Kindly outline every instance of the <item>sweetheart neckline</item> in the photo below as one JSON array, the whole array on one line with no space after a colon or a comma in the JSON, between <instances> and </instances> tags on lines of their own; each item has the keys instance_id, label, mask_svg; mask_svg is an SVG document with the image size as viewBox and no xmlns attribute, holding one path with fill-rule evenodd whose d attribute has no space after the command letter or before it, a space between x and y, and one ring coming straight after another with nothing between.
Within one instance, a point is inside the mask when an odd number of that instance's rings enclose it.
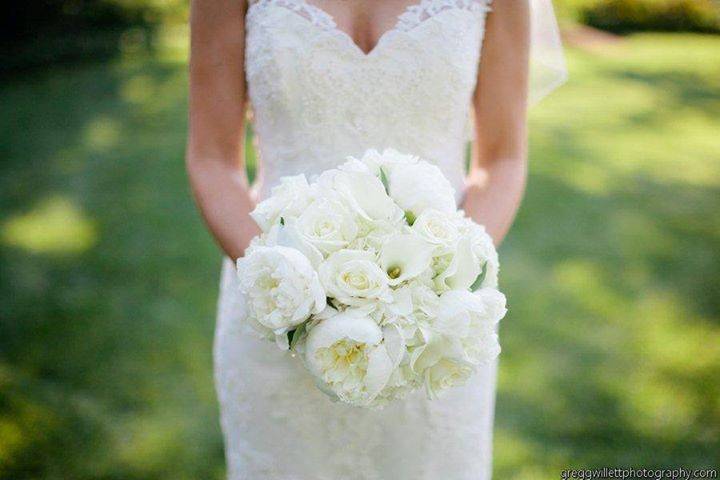
<instances>
[{"instance_id":1,"label":"sweetheart neckline","mask_svg":"<svg viewBox=\"0 0 720 480\"><path fill-rule=\"evenodd\" d=\"M407 33L420 28L430 18L436 17L446 12L454 10L453 8L442 9L427 19L417 23L409 28L403 29L404 17L411 14L415 9L423 9L430 0L419 0L406 6L397 17L394 25L381 34L374 46L367 53L357 44L350 34L338 27L334 17L322 8L305 0L283 0L288 3L281 6L306 22L313 27L330 33L347 44L356 57L367 61L378 55L393 37L400 33ZM252 3L249 8L262 4L263 0L259 0ZM307 10L309 17L298 12L303 9ZM266 0L269 4L273 5L274 1ZM321 22L314 21L313 18L319 18ZM486 6L486 11L490 9Z\"/></svg>"},{"instance_id":2,"label":"sweetheart neckline","mask_svg":"<svg viewBox=\"0 0 720 480\"><path fill-rule=\"evenodd\" d=\"M380 48L385 41L387 37L398 31L401 20L404 15L423 4L424 0L419 0L405 6L400 13L395 19L393 26L383 32L378 38L374 45L366 52L355 40L352 35L339 27L333 15L328 12L321 7L311 3L307 0L297 0L310 10L314 10L316 14L326 17L334 32L343 37L352 44L357 52L364 57L369 57L373 56L374 52Z\"/></svg>"}]
</instances>

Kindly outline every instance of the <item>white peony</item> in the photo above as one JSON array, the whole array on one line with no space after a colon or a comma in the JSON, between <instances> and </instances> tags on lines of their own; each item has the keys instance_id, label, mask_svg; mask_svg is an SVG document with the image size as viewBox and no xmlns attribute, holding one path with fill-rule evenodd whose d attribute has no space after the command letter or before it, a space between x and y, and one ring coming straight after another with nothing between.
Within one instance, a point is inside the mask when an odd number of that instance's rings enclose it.
<instances>
[{"instance_id":1,"label":"white peony","mask_svg":"<svg viewBox=\"0 0 720 480\"><path fill-rule=\"evenodd\" d=\"M271 247L259 246L251 250L247 256L237 261L237 273L241 291L245 294L248 315L265 334L283 335L289 330L307 320L310 315L321 312L326 306L326 296L316 273L307 259L297 250L281 246Z\"/></svg>"},{"instance_id":2,"label":"white peony","mask_svg":"<svg viewBox=\"0 0 720 480\"><path fill-rule=\"evenodd\" d=\"M388 169L387 176L389 195L406 214L411 221L419 216L426 210L431 208L449 214L456 212L455 191L437 166L424 162L391 165Z\"/></svg>"},{"instance_id":3,"label":"white peony","mask_svg":"<svg viewBox=\"0 0 720 480\"><path fill-rule=\"evenodd\" d=\"M302 237L325 255L345 247L357 237L358 229L353 213L340 201L332 198L320 197L308 206L297 219L295 226Z\"/></svg>"},{"instance_id":4,"label":"white peony","mask_svg":"<svg viewBox=\"0 0 720 480\"><path fill-rule=\"evenodd\" d=\"M314 192L311 186L309 185L305 176L301 174L296 176L290 176L281 178L280 183L272 188L270 196L256 205L256 207L250 215L260 228L264 232L268 231L272 226L280 222L281 217L292 217L300 215L311 202L314 198Z\"/></svg>"},{"instance_id":5,"label":"white peony","mask_svg":"<svg viewBox=\"0 0 720 480\"><path fill-rule=\"evenodd\" d=\"M412 229L420 236L432 244L449 247L455 244L459 238L460 234L455 215L442 212L435 209L428 209L418 216L413 224Z\"/></svg>"},{"instance_id":6,"label":"white peony","mask_svg":"<svg viewBox=\"0 0 720 480\"><path fill-rule=\"evenodd\" d=\"M392 401L405 398L408 394L422 385L422 378L414 373L410 367L408 362L403 362L392 373L387 383L383 389L374 400L374 404L378 406L384 406Z\"/></svg>"},{"instance_id":7,"label":"white peony","mask_svg":"<svg viewBox=\"0 0 720 480\"><path fill-rule=\"evenodd\" d=\"M354 310L348 310L316 324L308 334L305 349L305 361L311 373L322 382L322 386L343 401L355 405L369 405L385 386L399 362L398 354L405 348L395 342L384 342L382 329L368 317Z\"/></svg>"},{"instance_id":8,"label":"white peony","mask_svg":"<svg viewBox=\"0 0 720 480\"><path fill-rule=\"evenodd\" d=\"M392 300L389 289L387 274L375 263L375 259L372 253L364 251L343 249L331 254L319 267L319 276L328 296L344 304L357 306L379 301L388 302Z\"/></svg>"}]
</instances>

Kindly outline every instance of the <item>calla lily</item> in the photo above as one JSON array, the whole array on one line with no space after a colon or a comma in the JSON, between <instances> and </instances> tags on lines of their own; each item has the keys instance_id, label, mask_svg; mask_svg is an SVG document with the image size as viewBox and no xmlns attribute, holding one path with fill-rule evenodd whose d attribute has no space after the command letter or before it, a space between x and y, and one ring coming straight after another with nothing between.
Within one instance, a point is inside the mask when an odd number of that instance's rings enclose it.
<instances>
[{"instance_id":1,"label":"calla lily","mask_svg":"<svg viewBox=\"0 0 720 480\"><path fill-rule=\"evenodd\" d=\"M462 290L467 290L474 283L481 271L481 267L477 258L473 251L471 241L469 237L463 237L458 242L456 252L447 268L435 278L435 283L437 288L443 290L453 289Z\"/></svg>"},{"instance_id":2,"label":"calla lily","mask_svg":"<svg viewBox=\"0 0 720 480\"><path fill-rule=\"evenodd\" d=\"M388 276L390 285L397 285L404 281L414 278L422 273L429 267L433 251L435 247L423 239L413 234L400 234L391 238L383 245L380 257L380 262L381 266Z\"/></svg>"}]
</instances>

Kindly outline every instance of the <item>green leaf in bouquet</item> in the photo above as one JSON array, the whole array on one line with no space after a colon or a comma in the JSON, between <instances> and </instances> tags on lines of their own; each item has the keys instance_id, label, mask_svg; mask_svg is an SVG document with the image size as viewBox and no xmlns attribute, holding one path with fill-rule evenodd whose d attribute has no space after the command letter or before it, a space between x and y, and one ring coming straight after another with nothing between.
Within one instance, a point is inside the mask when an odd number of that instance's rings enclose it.
<instances>
[{"instance_id":1,"label":"green leaf in bouquet","mask_svg":"<svg viewBox=\"0 0 720 480\"><path fill-rule=\"evenodd\" d=\"M405 211L404 214L406 220L409 225L412 226L416 220L416 217L414 213L410 211Z\"/></svg>"},{"instance_id":2,"label":"green leaf in bouquet","mask_svg":"<svg viewBox=\"0 0 720 480\"><path fill-rule=\"evenodd\" d=\"M386 173L382 167L379 169L380 175L380 179L385 189L386 193L390 194L389 193L389 181Z\"/></svg>"},{"instance_id":3,"label":"green leaf in bouquet","mask_svg":"<svg viewBox=\"0 0 720 480\"><path fill-rule=\"evenodd\" d=\"M283 226L285 225L285 222L284 217L280 217L280 225Z\"/></svg>"},{"instance_id":4,"label":"green leaf in bouquet","mask_svg":"<svg viewBox=\"0 0 720 480\"><path fill-rule=\"evenodd\" d=\"M302 323L295 329L288 332L289 350L293 350L301 337L304 333L306 324Z\"/></svg>"},{"instance_id":5,"label":"green leaf in bouquet","mask_svg":"<svg viewBox=\"0 0 720 480\"><path fill-rule=\"evenodd\" d=\"M483 266L482 270L473 283L470 287L470 291L473 292L477 291L481 286L484 280L487 273L487 261Z\"/></svg>"}]
</instances>

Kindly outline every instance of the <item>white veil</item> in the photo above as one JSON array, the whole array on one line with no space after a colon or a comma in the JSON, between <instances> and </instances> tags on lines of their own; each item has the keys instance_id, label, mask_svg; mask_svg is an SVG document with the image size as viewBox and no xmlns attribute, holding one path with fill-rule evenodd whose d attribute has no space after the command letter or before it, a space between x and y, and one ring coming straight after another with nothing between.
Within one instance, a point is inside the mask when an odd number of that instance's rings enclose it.
<instances>
[{"instance_id":1,"label":"white veil","mask_svg":"<svg viewBox=\"0 0 720 480\"><path fill-rule=\"evenodd\" d=\"M567 80L567 69L557 21L553 7L552 0L531 0L530 74L529 83L529 105L533 106Z\"/></svg>"}]
</instances>

